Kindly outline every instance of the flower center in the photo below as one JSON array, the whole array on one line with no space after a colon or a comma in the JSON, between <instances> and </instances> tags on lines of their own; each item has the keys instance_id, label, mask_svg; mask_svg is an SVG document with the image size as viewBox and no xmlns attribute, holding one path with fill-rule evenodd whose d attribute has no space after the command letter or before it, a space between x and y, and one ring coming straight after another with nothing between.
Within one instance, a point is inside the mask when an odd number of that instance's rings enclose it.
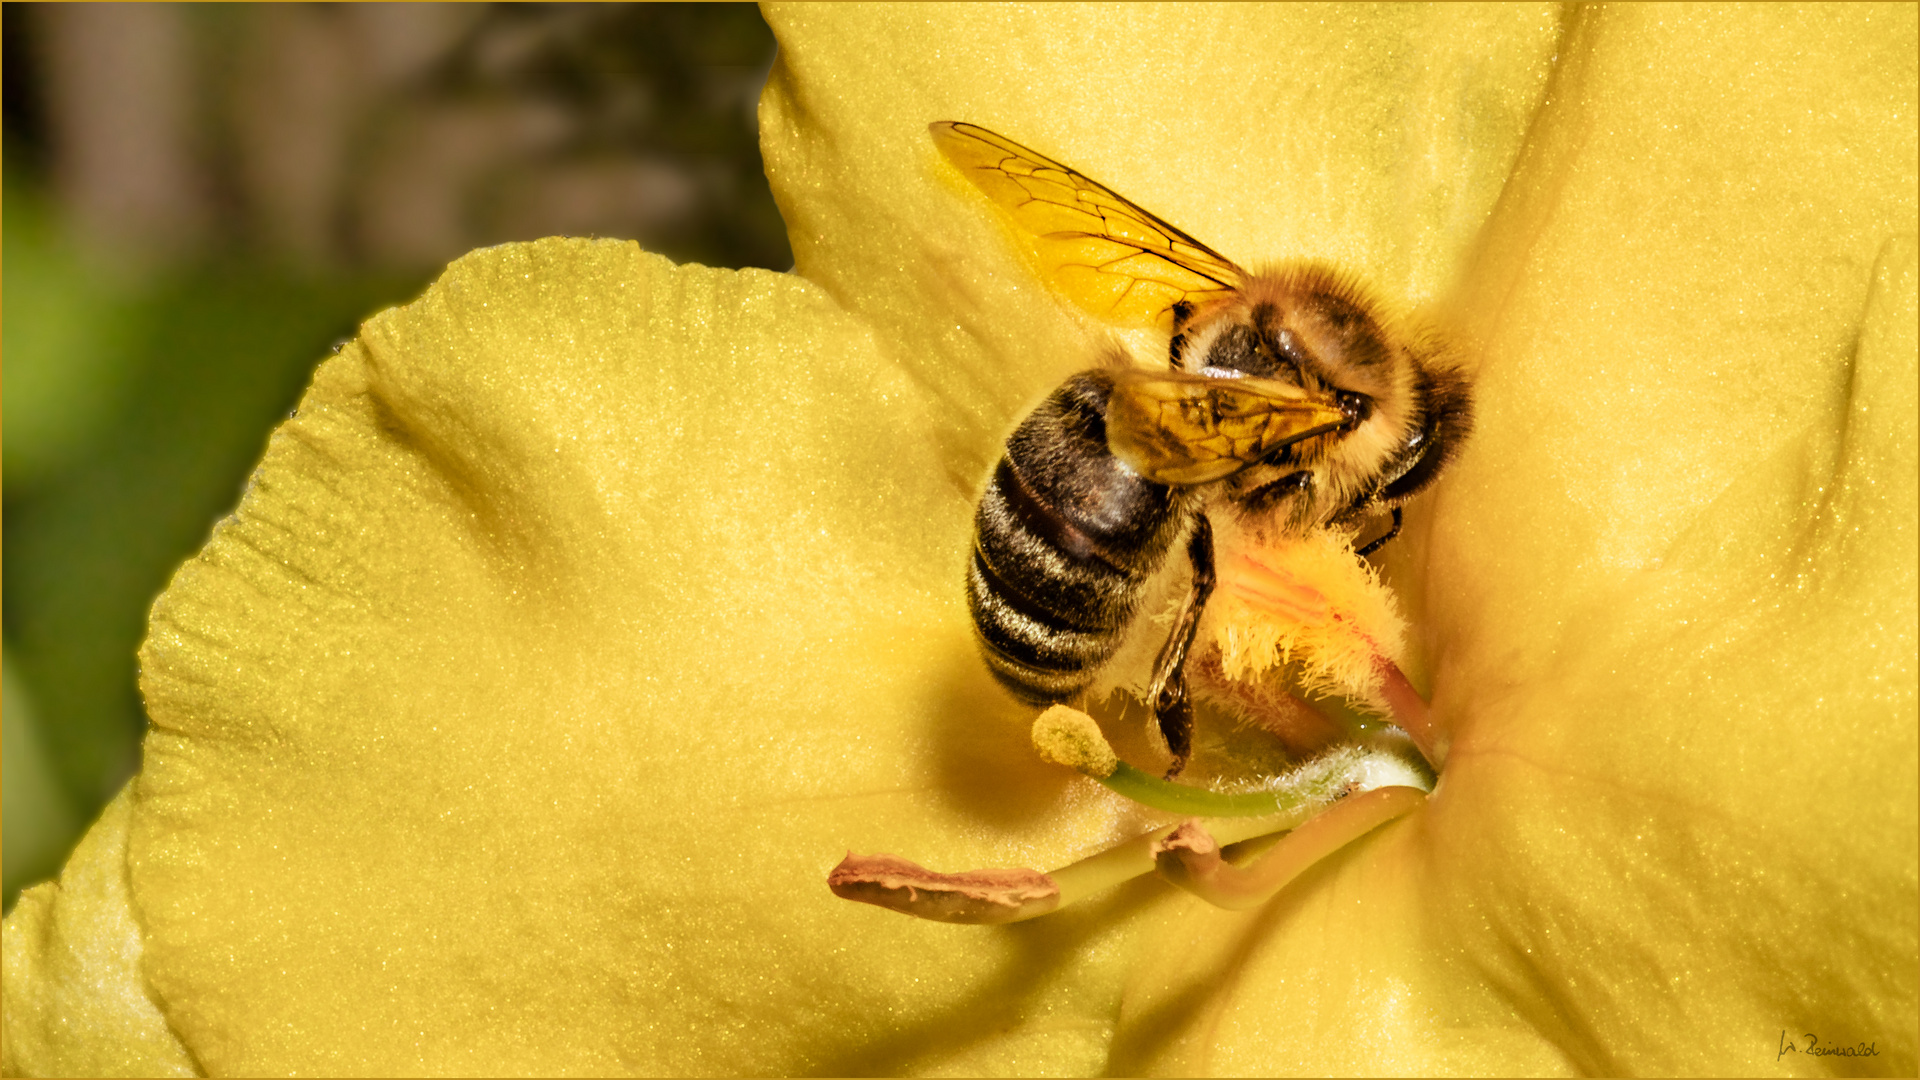
<instances>
[{"instance_id":1,"label":"flower center","mask_svg":"<svg viewBox=\"0 0 1920 1080\"><path fill-rule=\"evenodd\" d=\"M1042 758L1079 772L1131 801L1182 819L1047 873L1023 868L939 873L892 855L848 856L828 877L836 895L942 921L999 923L1033 918L1151 871L1220 907L1239 908L1260 904L1314 863L1376 827L1416 809L1431 789L1441 740L1422 701L1397 665L1405 628L1389 594L1343 536L1324 529L1284 545L1262 544L1259 537L1239 537L1220 567L1220 594L1200 623L1190 674L1216 706L1277 738L1289 753L1288 765L1263 769L1258 754L1227 753L1232 779L1207 787L1161 779L1121 759L1090 714L1057 704L1035 719L1031 739ZM1228 853L1231 844L1278 835L1259 852ZM1162 747L1183 764L1187 749Z\"/></svg>"}]
</instances>

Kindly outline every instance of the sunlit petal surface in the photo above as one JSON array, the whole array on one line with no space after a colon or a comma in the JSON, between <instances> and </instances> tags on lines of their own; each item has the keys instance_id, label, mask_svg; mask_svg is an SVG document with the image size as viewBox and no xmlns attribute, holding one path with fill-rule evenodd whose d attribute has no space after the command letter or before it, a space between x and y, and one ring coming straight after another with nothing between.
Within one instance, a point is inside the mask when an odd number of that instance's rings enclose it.
<instances>
[{"instance_id":1,"label":"sunlit petal surface","mask_svg":"<svg viewBox=\"0 0 1920 1080\"><path fill-rule=\"evenodd\" d=\"M125 791L111 803L71 856L57 884L50 883L25 892L4 925L4 1042L0 1044L0 1065L8 1075L67 1076L193 1076L198 1070L145 987L141 972L143 934L127 899L126 854L132 799Z\"/></svg>"}]
</instances>

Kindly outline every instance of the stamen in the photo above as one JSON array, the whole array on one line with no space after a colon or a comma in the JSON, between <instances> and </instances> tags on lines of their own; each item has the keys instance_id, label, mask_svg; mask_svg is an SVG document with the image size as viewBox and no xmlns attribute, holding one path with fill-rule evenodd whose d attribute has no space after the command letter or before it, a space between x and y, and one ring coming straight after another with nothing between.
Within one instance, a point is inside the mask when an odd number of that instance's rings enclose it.
<instances>
[{"instance_id":1,"label":"stamen","mask_svg":"<svg viewBox=\"0 0 1920 1080\"><path fill-rule=\"evenodd\" d=\"M1058 885L1060 892L1059 906L1067 906L1114 886L1156 870L1156 861L1161 845L1179 826L1164 826L1047 874ZM1229 844L1265 836L1284 830L1297 823L1289 819L1237 817L1211 821L1212 834Z\"/></svg>"},{"instance_id":2,"label":"stamen","mask_svg":"<svg viewBox=\"0 0 1920 1080\"><path fill-rule=\"evenodd\" d=\"M1312 861L1416 804L1431 780L1386 744L1375 747L1346 746L1239 793L1214 791L1161 781L1120 761L1090 715L1058 705L1035 721L1033 742L1047 760L1072 768L1143 804L1211 820L1162 827L1048 873L1026 868L995 868L947 874L892 855L848 856L828 875L835 895L936 921L984 924L1010 923L1043 915L1149 872L1198 874L1219 885L1184 886L1230 898L1251 895L1262 885L1248 885L1206 863L1202 849L1213 843L1212 860L1220 862L1216 847L1292 829L1259 867L1297 865L1268 890L1269 896ZM1415 801L1380 817L1373 796L1394 791L1411 792ZM1191 851L1198 871L1186 871L1180 853Z\"/></svg>"},{"instance_id":3,"label":"stamen","mask_svg":"<svg viewBox=\"0 0 1920 1080\"><path fill-rule=\"evenodd\" d=\"M1048 873L1022 868L987 869L945 875L893 855L858 856L851 853L829 874L829 887L837 896L936 921L971 924L1004 924L1039 917L1156 870L1156 860L1169 836L1182 826L1164 826ZM1287 819L1238 817L1211 822L1211 832L1201 832L1227 845L1271 834L1298 823Z\"/></svg>"},{"instance_id":4,"label":"stamen","mask_svg":"<svg viewBox=\"0 0 1920 1080\"><path fill-rule=\"evenodd\" d=\"M1062 891L1050 875L1028 869L987 869L951 874L938 873L893 855L857 856L850 852L829 875L829 888L838 896L937 921L977 924L995 924L1019 921L1047 913L1059 906Z\"/></svg>"},{"instance_id":5,"label":"stamen","mask_svg":"<svg viewBox=\"0 0 1920 1080\"><path fill-rule=\"evenodd\" d=\"M1308 697L1340 696L1381 714L1389 710L1382 696L1380 662L1401 655L1406 628L1393 597L1370 567L1356 557L1344 536L1325 530L1298 540L1238 553L1222 566L1222 601L1217 606L1210 642L1219 652L1222 670L1230 681L1259 681L1284 668L1296 691Z\"/></svg>"},{"instance_id":6,"label":"stamen","mask_svg":"<svg viewBox=\"0 0 1920 1080\"><path fill-rule=\"evenodd\" d=\"M1031 738L1036 749L1044 760L1073 769L1096 780L1107 780L1121 763L1091 715L1064 705L1056 705L1040 713L1031 730Z\"/></svg>"},{"instance_id":7,"label":"stamen","mask_svg":"<svg viewBox=\"0 0 1920 1080\"><path fill-rule=\"evenodd\" d=\"M1223 909L1240 910L1259 906L1324 857L1383 824L1411 812L1425 800L1425 792L1413 787L1388 786L1346 799L1290 832L1246 869L1234 866L1221 856L1222 843L1196 819L1181 824L1155 846L1156 867L1162 877Z\"/></svg>"},{"instance_id":8,"label":"stamen","mask_svg":"<svg viewBox=\"0 0 1920 1080\"><path fill-rule=\"evenodd\" d=\"M1407 732L1422 755L1437 772L1443 765L1448 748L1447 736L1432 719L1429 705L1412 686L1400 668L1384 656L1377 661L1382 680L1381 693L1387 706L1388 715L1394 724Z\"/></svg>"},{"instance_id":9,"label":"stamen","mask_svg":"<svg viewBox=\"0 0 1920 1080\"><path fill-rule=\"evenodd\" d=\"M1044 759L1079 771L1129 799L1156 809L1187 816L1216 818L1243 817L1274 818L1285 822L1265 831L1290 827L1333 799L1363 770L1385 768L1402 783L1418 784L1424 781L1395 756L1385 751L1347 747L1312 760L1283 775L1239 791L1219 791L1162 780L1119 760L1090 716L1067 706L1057 705L1043 712L1033 725L1032 738L1037 751Z\"/></svg>"}]
</instances>

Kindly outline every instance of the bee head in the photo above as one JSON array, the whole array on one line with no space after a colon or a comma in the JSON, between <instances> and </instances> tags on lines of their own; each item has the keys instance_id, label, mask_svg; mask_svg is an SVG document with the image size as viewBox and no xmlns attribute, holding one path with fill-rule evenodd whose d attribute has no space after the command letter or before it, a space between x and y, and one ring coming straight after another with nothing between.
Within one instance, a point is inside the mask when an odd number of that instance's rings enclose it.
<instances>
[{"instance_id":1,"label":"bee head","mask_svg":"<svg viewBox=\"0 0 1920 1080\"><path fill-rule=\"evenodd\" d=\"M1436 338L1420 323L1384 304L1352 277L1325 266L1310 263L1279 266L1248 277L1237 291L1194 312L1183 331L1184 363L1202 373L1231 371L1290 383L1332 402L1345 419L1337 431L1289 446L1229 486L1228 496L1251 513L1280 516L1295 531L1379 507L1397 506L1430 482L1465 434L1471 419L1468 387Z\"/></svg>"}]
</instances>

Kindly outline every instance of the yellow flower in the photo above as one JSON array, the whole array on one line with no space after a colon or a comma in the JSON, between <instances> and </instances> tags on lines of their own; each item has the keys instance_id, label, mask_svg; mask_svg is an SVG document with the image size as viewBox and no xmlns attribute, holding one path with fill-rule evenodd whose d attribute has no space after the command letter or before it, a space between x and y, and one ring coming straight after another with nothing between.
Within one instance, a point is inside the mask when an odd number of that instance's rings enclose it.
<instances>
[{"instance_id":1,"label":"yellow flower","mask_svg":"<svg viewBox=\"0 0 1920 1080\"><path fill-rule=\"evenodd\" d=\"M53 885L25 893L5 929L5 1068L25 1072L1522 1072L1913 1071L1916 1065L1916 481L1915 8L1744 9L779 8L770 12L784 49L761 112L768 167L792 230L800 276L677 267L624 243L553 240L474 253L413 305L381 314L322 368L232 516L156 604L142 671L153 726L142 771ZM1452 754L1428 806L1323 863L1262 910L1227 914L1150 879L1034 922L999 928L938 925L835 899L822 878L846 848L898 851L941 867L1054 866L1125 835L1128 818L1110 795L1032 755L1026 723L974 657L960 587L972 494L1019 410L1088 358L1100 335L1036 285L981 204L943 182L926 123L971 119L1071 162L1238 259L1323 256L1400 296L1457 310L1474 345L1481 408L1475 441L1410 522L1390 565ZM1808 1034L1878 1057L1809 1056Z\"/></svg>"}]
</instances>

